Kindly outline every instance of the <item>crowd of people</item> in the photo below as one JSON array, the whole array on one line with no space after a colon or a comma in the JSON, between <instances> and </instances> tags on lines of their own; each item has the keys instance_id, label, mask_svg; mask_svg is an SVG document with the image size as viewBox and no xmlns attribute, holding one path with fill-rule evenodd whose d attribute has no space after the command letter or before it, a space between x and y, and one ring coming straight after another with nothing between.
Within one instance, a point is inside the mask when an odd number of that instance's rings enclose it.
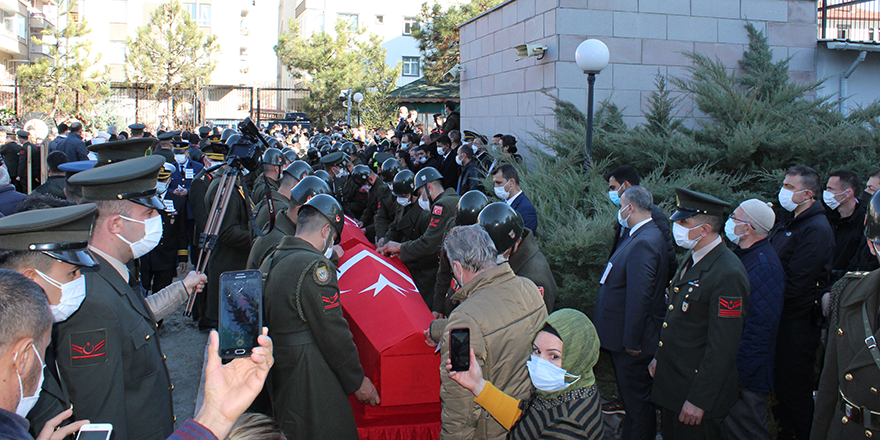
<instances>
[{"instance_id":1,"label":"crowd of people","mask_svg":"<svg viewBox=\"0 0 880 440\"><path fill-rule=\"evenodd\" d=\"M349 396L366 405L380 405L382 397L359 361L358 350L342 310L336 268L345 251L339 246L346 217L357 224L378 253L405 264L434 319L424 331L425 342L440 351L440 439L604 438L602 414L623 413L623 439L739 439L773 439L767 419L772 411L780 439L843 439L880 434L880 354L876 348L880 302L874 271L880 264L875 243L880 243L880 170L868 175L865 189L856 173L843 169L830 174L823 188L818 172L804 165L788 168L775 204L752 198L735 207L708 194L677 187L675 210L668 218L632 166L622 166L606 174L609 201L618 207L612 248L600 280L592 319L573 309L555 310L557 284L537 241L539 218L519 179L525 164L512 135L487 136L461 129L455 102L448 102L428 133L414 111L401 107L396 125L367 133L364 127L334 127L316 131L296 125L264 127L253 159L232 154L255 139L234 129L158 132L154 138L141 123L83 138L81 123L58 126L58 137L33 144L23 129L0 152L0 313L0 437L62 439L88 421L113 424L114 439L219 438L357 439L358 433ZM159 323L191 300L199 328L210 332L202 410L175 433L170 378L157 334ZM221 273L258 268L263 274L264 332L252 356L223 365L217 355ZM602 349L611 355L619 399L602 405L593 371ZM469 328L471 361L466 372L452 369L450 330ZM40 167L28 168L46 147L49 179L40 180ZM203 273L185 268L198 263L203 250L210 250ZM825 347L825 363L816 363L819 346Z\"/></svg>"}]
</instances>

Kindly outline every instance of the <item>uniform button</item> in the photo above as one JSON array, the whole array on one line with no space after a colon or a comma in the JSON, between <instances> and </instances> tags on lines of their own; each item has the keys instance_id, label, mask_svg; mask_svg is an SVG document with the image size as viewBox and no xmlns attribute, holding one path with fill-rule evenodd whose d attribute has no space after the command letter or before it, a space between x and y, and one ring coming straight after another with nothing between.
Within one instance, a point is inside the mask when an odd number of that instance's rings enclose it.
<instances>
[{"instance_id":1,"label":"uniform button","mask_svg":"<svg viewBox=\"0 0 880 440\"><path fill-rule=\"evenodd\" d=\"M865 431L865 435L867 438L871 438L872 436L872 432L868 430Z\"/></svg>"},{"instance_id":2,"label":"uniform button","mask_svg":"<svg viewBox=\"0 0 880 440\"><path fill-rule=\"evenodd\" d=\"M176 422L177 418L176 419L176 414L173 419L174 422Z\"/></svg>"},{"instance_id":3,"label":"uniform button","mask_svg":"<svg viewBox=\"0 0 880 440\"><path fill-rule=\"evenodd\" d=\"M670 311L674 309L674 305L670 304L668 307L668 311L669 309Z\"/></svg>"},{"instance_id":4,"label":"uniform button","mask_svg":"<svg viewBox=\"0 0 880 440\"><path fill-rule=\"evenodd\" d=\"M675 287L674 290L675 293L678 293L680 289L679 287Z\"/></svg>"},{"instance_id":5,"label":"uniform button","mask_svg":"<svg viewBox=\"0 0 880 440\"><path fill-rule=\"evenodd\" d=\"M174 386L172 383L171 385L171 389L173 392L174 388Z\"/></svg>"},{"instance_id":6,"label":"uniform button","mask_svg":"<svg viewBox=\"0 0 880 440\"><path fill-rule=\"evenodd\" d=\"M842 417L841 422L842 424L846 424L848 423L848 419L845 415L844 417Z\"/></svg>"},{"instance_id":7,"label":"uniform button","mask_svg":"<svg viewBox=\"0 0 880 440\"><path fill-rule=\"evenodd\" d=\"M658 344L659 347L662 347L663 346L663 342L661 341L659 341Z\"/></svg>"},{"instance_id":8,"label":"uniform button","mask_svg":"<svg viewBox=\"0 0 880 440\"><path fill-rule=\"evenodd\" d=\"M699 370L697 369L695 369L695 374L699 374Z\"/></svg>"},{"instance_id":9,"label":"uniform button","mask_svg":"<svg viewBox=\"0 0 880 440\"><path fill-rule=\"evenodd\" d=\"M878 394L878 389L874 387L871 387L870 389L873 394Z\"/></svg>"},{"instance_id":10,"label":"uniform button","mask_svg":"<svg viewBox=\"0 0 880 440\"><path fill-rule=\"evenodd\" d=\"M693 292L693 287L690 287L688 290L688 292Z\"/></svg>"},{"instance_id":11,"label":"uniform button","mask_svg":"<svg viewBox=\"0 0 880 440\"><path fill-rule=\"evenodd\" d=\"M846 381L852 381L853 379L853 375L849 373L847 373L844 377Z\"/></svg>"},{"instance_id":12,"label":"uniform button","mask_svg":"<svg viewBox=\"0 0 880 440\"><path fill-rule=\"evenodd\" d=\"M166 354L165 356L163 353L162 357L163 355L163 361L166 360L167 360Z\"/></svg>"},{"instance_id":13,"label":"uniform button","mask_svg":"<svg viewBox=\"0 0 880 440\"><path fill-rule=\"evenodd\" d=\"M689 298L689 294L686 294L685 297L687 300Z\"/></svg>"},{"instance_id":14,"label":"uniform button","mask_svg":"<svg viewBox=\"0 0 880 440\"><path fill-rule=\"evenodd\" d=\"M837 332L840 336L844 335L844 330L841 328L839 328Z\"/></svg>"},{"instance_id":15,"label":"uniform button","mask_svg":"<svg viewBox=\"0 0 880 440\"><path fill-rule=\"evenodd\" d=\"M147 340L151 339L150 338L150 335L146 335L145 338Z\"/></svg>"},{"instance_id":16,"label":"uniform button","mask_svg":"<svg viewBox=\"0 0 880 440\"><path fill-rule=\"evenodd\" d=\"M667 328L668 326L668 325L665 321L662 325L663 328Z\"/></svg>"}]
</instances>

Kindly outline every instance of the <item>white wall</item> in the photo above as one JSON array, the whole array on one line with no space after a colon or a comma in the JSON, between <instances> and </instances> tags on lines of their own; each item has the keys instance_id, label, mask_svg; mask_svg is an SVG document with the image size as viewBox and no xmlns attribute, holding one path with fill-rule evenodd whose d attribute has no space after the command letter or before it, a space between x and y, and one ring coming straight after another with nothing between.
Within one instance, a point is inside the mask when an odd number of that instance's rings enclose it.
<instances>
[{"instance_id":1,"label":"white wall","mask_svg":"<svg viewBox=\"0 0 880 440\"><path fill-rule=\"evenodd\" d=\"M851 110L860 106L866 106L874 101L880 99L880 90L877 86L880 81L880 53L874 52L868 52L865 61L861 63L849 78L847 84L847 99L845 105L846 110ZM827 79L819 91L819 95L831 96L834 101L839 97L840 85L840 79L842 75L858 57L859 51L853 50L840 51L827 49L825 43L820 43L817 55L817 79Z\"/></svg>"}]
</instances>

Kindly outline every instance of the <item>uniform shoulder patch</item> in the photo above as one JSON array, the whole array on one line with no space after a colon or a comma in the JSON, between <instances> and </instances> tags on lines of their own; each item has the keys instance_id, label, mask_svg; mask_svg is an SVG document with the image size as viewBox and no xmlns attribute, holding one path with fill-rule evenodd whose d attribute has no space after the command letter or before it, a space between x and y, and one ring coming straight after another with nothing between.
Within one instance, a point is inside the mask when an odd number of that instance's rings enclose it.
<instances>
[{"instance_id":1,"label":"uniform shoulder patch","mask_svg":"<svg viewBox=\"0 0 880 440\"><path fill-rule=\"evenodd\" d=\"M70 363L71 367L84 367L102 364L108 362L108 358L106 350L106 328L95 330L71 333L69 337L70 351Z\"/></svg>"},{"instance_id":2,"label":"uniform shoulder patch","mask_svg":"<svg viewBox=\"0 0 880 440\"><path fill-rule=\"evenodd\" d=\"M719 309L718 316L725 318L737 318L741 317L742 307L742 297L727 297L721 296L719 299Z\"/></svg>"},{"instance_id":3,"label":"uniform shoulder patch","mask_svg":"<svg viewBox=\"0 0 880 440\"><path fill-rule=\"evenodd\" d=\"M443 209L443 207L439 205L435 205L432 212L434 216L435 215L442 215Z\"/></svg>"},{"instance_id":4,"label":"uniform shoulder patch","mask_svg":"<svg viewBox=\"0 0 880 440\"><path fill-rule=\"evenodd\" d=\"M323 261L316 264L314 275L314 279L316 283L323 286L328 284L330 279L330 271L327 265Z\"/></svg>"}]
</instances>

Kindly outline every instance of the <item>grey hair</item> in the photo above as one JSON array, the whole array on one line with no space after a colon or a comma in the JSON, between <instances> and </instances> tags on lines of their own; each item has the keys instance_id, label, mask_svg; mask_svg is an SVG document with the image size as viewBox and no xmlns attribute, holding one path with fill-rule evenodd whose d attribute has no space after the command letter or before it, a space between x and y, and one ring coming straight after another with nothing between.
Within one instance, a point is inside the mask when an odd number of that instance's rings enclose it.
<instances>
[{"instance_id":1,"label":"grey hair","mask_svg":"<svg viewBox=\"0 0 880 440\"><path fill-rule=\"evenodd\" d=\"M51 328L53 320L46 294L42 291L41 287L20 273L6 269L0 269L0 345L4 350L23 338L32 338L39 341L45 332Z\"/></svg>"},{"instance_id":2,"label":"grey hair","mask_svg":"<svg viewBox=\"0 0 880 440\"><path fill-rule=\"evenodd\" d=\"M458 226L451 229L447 234L444 244L444 248L451 263L457 261L468 271L475 273L496 267L497 250L489 235L483 227L477 224L476 225Z\"/></svg>"},{"instance_id":3,"label":"grey hair","mask_svg":"<svg viewBox=\"0 0 880 440\"><path fill-rule=\"evenodd\" d=\"M0 185L8 185L10 182L10 177L8 172L5 167L0 167Z\"/></svg>"},{"instance_id":4,"label":"grey hair","mask_svg":"<svg viewBox=\"0 0 880 440\"><path fill-rule=\"evenodd\" d=\"M640 211L645 212L650 212L653 204L653 200L651 192L646 188L642 186L631 186L624 191L623 196L625 196L627 201Z\"/></svg>"}]
</instances>

